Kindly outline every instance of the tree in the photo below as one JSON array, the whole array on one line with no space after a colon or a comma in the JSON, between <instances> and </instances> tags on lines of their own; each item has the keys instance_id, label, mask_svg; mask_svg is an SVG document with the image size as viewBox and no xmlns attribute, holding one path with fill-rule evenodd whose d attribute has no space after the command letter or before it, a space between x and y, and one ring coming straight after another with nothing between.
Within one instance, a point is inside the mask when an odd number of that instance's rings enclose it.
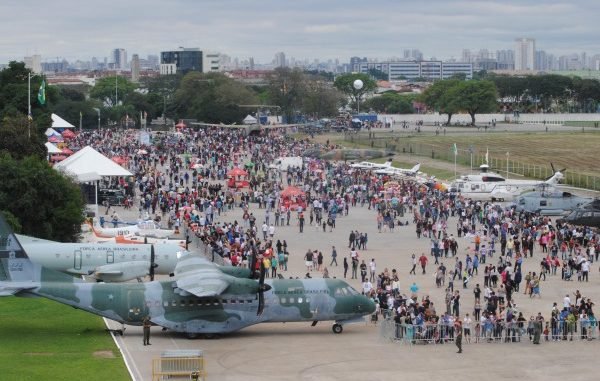
<instances>
[{"instance_id":1,"label":"tree","mask_svg":"<svg viewBox=\"0 0 600 381\"><path fill-rule=\"evenodd\" d=\"M47 150L44 144L45 140L45 136L38 132L37 122L34 118L31 128L29 132L29 122L24 115L18 115L14 117L6 116L0 123L0 153L8 154L15 159L21 159L27 156L34 156L42 160L46 158Z\"/></svg>"},{"instance_id":2,"label":"tree","mask_svg":"<svg viewBox=\"0 0 600 381\"><path fill-rule=\"evenodd\" d=\"M307 76L298 68L293 69L287 68L277 68L268 78L269 85L268 86L269 102L280 107L282 115L285 116L288 123L295 122L297 113L303 111L303 105L307 91Z\"/></svg>"},{"instance_id":3,"label":"tree","mask_svg":"<svg viewBox=\"0 0 600 381\"><path fill-rule=\"evenodd\" d=\"M109 107L113 107L117 105L117 102L125 104L127 97L133 93L136 88L136 85L124 77L118 76L112 76L98 79L90 93L90 97L99 100Z\"/></svg>"},{"instance_id":4,"label":"tree","mask_svg":"<svg viewBox=\"0 0 600 381\"><path fill-rule=\"evenodd\" d=\"M22 160L16 160L5 153L0 153L0 171L3 175L3 180L0 184L0 211L7 211L18 220L22 233L40 238L68 242L76 241L81 230L81 224L84 220L83 215L84 202L79 187L70 179L50 167L46 161L37 157L30 156Z\"/></svg>"},{"instance_id":5,"label":"tree","mask_svg":"<svg viewBox=\"0 0 600 381\"><path fill-rule=\"evenodd\" d=\"M497 99L498 97L496 88L493 82L489 81L472 81L462 81L450 89L449 94L456 99L456 104L459 109L467 112L471 117L473 127L475 124L475 113L483 113L492 112L497 109Z\"/></svg>"},{"instance_id":6,"label":"tree","mask_svg":"<svg viewBox=\"0 0 600 381\"><path fill-rule=\"evenodd\" d=\"M446 124L450 126L452 115L458 112L459 108L456 97L456 88L462 81L455 79L449 79L447 80L440 80L435 82L427 88L420 98L421 101L431 108L437 111L441 114L447 114L448 116Z\"/></svg>"},{"instance_id":7,"label":"tree","mask_svg":"<svg viewBox=\"0 0 600 381\"><path fill-rule=\"evenodd\" d=\"M376 80L382 80L387 81L389 78L388 74L380 70L375 68L372 68L368 70L368 74L373 78Z\"/></svg>"},{"instance_id":8,"label":"tree","mask_svg":"<svg viewBox=\"0 0 600 381\"><path fill-rule=\"evenodd\" d=\"M182 80L178 89L173 96L174 112L178 118L192 118L209 123L240 123L248 111L238 106L256 103L256 95L243 84L233 80L220 73L209 73L189 72Z\"/></svg>"},{"instance_id":9,"label":"tree","mask_svg":"<svg viewBox=\"0 0 600 381\"><path fill-rule=\"evenodd\" d=\"M357 110L358 108L358 103L363 95L374 91L377 87L376 83L369 75L361 73L354 73L350 74L344 74L337 76L334 82L334 86L345 95L351 99ZM354 88L354 83L356 80L360 80L364 83L362 89L358 90Z\"/></svg>"},{"instance_id":10,"label":"tree","mask_svg":"<svg viewBox=\"0 0 600 381\"><path fill-rule=\"evenodd\" d=\"M381 95L373 97L364 102L364 106L379 113L400 114L412 114L414 110L411 102L415 99L415 96L411 94L400 94L393 91L388 91Z\"/></svg>"},{"instance_id":11,"label":"tree","mask_svg":"<svg viewBox=\"0 0 600 381\"><path fill-rule=\"evenodd\" d=\"M337 115L342 102L343 96L337 89L332 88L331 84L324 81L317 77L309 77L306 81L306 85L304 99L302 103L302 112L308 115L312 115L318 119L324 117L329 117Z\"/></svg>"}]
</instances>

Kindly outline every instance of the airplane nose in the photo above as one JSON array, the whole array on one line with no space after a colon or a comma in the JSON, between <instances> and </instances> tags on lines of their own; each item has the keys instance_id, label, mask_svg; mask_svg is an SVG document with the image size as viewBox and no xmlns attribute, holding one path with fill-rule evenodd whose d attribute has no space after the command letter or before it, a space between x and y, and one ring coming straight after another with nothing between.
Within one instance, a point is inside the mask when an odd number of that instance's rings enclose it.
<instances>
[{"instance_id":1,"label":"airplane nose","mask_svg":"<svg viewBox=\"0 0 600 381\"><path fill-rule=\"evenodd\" d=\"M360 311L360 312L364 312L366 314L370 314L374 312L375 310L375 303L369 298L363 295L359 295L355 297L359 300L357 300L356 303Z\"/></svg>"}]
</instances>

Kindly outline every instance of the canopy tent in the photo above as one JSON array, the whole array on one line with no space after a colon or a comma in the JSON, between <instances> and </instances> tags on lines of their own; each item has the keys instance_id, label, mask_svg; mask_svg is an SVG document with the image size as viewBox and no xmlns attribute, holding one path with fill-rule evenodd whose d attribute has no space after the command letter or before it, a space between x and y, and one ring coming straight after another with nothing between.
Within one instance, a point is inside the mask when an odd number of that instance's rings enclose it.
<instances>
[{"instance_id":1,"label":"canopy tent","mask_svg":"<svg viewBox=\"0 0 600 381\"><path fill-rule=\"evenodd\" d=\"M57 129L72 128L76 128L72 124L63 119L59 116L53 113L52 115L51 113L52 125L52 129L56 130Z\"/></svg>"},{"instance_id":2,"label":"canopy tent","mask_svg":"<svg viewBox=\"0 0 600 381\"><path fill-rule=\"evenodd\" d=\"M114 156L113 158L112 156L112 161L120 165L127 163L128 159L122 156Z\"/></svg>"},{"instance_id":3,"label":"canopy tent","mask_svg":"<svg viewBox=\"0 0 600 381\"><path fill-rule=\"evenodd\" d=\"M48 138L54 135L60 135L60 133L55 130L51 128L48 128L45 132L45 134Z\"/></svg>"},{"instance_id":4,"label":"canopy tent","mask_svg":"<svg viewBox=\"0 0 600 381\"><path fill-rule=\"evenodd\" d=\"M281 196L284 197L293 197L304 196L305 192L298 188L299 187L289 186L281 192Z\"/></svg>"},{"instance_id":5,"label":"canopy tent","mask_svg":"<svg viewBox=\"0 0 600 381\"><path fill-rule=\"evenodd\" d=\"M61 135L53 135L48 138L48 142L53 143L59 143L64 141L64 140Z\"/></svg>"},{"instance_id":6,"label":"canopy tent","mask_svg":"<svg viewBox=\"0 0 600 381\"><path fill-rule=\"evenodd\" d=\"M68 129L66 129L60 134L66 139L71 139L76 137L76 134L72 131Z\"/></svg>"},{"instance_id":7,"label":"canopy tent","mask_svg":"<svg viewBox=\"0 0 600 381\"><path fill-rule=\"evenodd\" d=\"M257 124L257 119L250 115L248 115L244 118L243 123L249 125L253 124Z\"/></svg>"},{"instance_id":8,"label":"canopy tent","mask_svg":"<svg viewBox=\"0 0 600 381\"><path fill-rule=\"evenodd\" d=\"M48 154L55 154L62 153L62 150L57 147L53 144L49 142L46 142L45 145L48 151Z\"/></svg>"},{"instance_id":9,"label":"canopy tent","mask_svg":"<svg viewBox=\"0 0 600 381\"><path fill-rule=\"evenodd\" d=\"M238 176L247 176L248 174L248 172L240 168L238 168L236 167L227 172L227 175L231 177Z\"/></svg>"},{"instance_id":10,"label":"canopy tent","mask_svg":"<svg viewBox=\"0 0 600 381\"><path fill-rule=\"evenodd\" d=\"M97 174L100 176L133 176L133 174L110 159L100 153L88 145L68 158L56 165L54 168L63 172L75 175L80 182L80 175L92 172Z\"/></svg>"},{"instance_id":11,"label":"canopy tent","mask_svg":"<svg viewBox=\"0 0 600 381\"><path fill-rule=\"evenodd\" d=\"M73 154L75 152L73 151L67 147L62 149L62 153L68 156Z\"/></svg>"},{"instance_id":12,"label":"canopy tent","mask_svg":"<svg viewBox=\"0 0 600 381\"><path fill-rule=\"evenodd\" d=\"M174 126L178 129L182 129L187 127L187 126L181 119L180 122Z\"/></svg>"}]
</instances>

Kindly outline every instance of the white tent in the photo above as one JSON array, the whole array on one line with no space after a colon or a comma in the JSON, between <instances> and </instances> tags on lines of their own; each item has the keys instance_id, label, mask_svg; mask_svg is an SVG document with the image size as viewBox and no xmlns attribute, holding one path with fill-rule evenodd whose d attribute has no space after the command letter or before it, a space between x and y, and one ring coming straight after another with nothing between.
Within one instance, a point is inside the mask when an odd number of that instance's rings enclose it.
<instances>
[{"instance_id":1,"label":"white tent","mask_svg":"<svg viewBox=\"0 0 600 381\"><path fill-rule=\"evenodd\" d=\"M49 142L46 142L45 145L49 154L62 153L62 150L57 147L53 144Z\"/></svg>"},{"instance_id":2,"label":"white tent","mask_svg":"<svg viewBox=\"0 0 600 381\"><path fill-rule=\"evenodd\" d=\"M74 126L59 116L53 113L51 114L52 124L52 128L55 129L60 128L58 129L71 128L75 128L75 126Z\"/></svg>"},{"instance_id":3,"label":"white tent","mask_svg":"<svg viewBox=\"0 0 600 381\"><path fill-rule=\"evenodd\" d=\"M95 173L99 176L133 176L133 174L97 151L90 146L86 146L66 159L56 164L54 168L58 170L75 176L80 181L86 181L82 179L91 173Z\"/></svg>"},{"instance_id":4,"label":"white tent","mask_svg":"<svg viewBox=\"0 0 600 381\"><path fill-rule=\"evenodd\" d=\"M48 128L45 132L45 134L48 138L54 135L57 136L61 134L55 130L51 128Z\"/></svg>"},{"instance_id":5,"label":"white tent","mask_svg":"<svg viewBox=\"0 0 600 381\"><path fill-rule=\"evenodd\" d=\"M257 124L257 119L250 115L248 115L244 118L243 123L246 124Z\"/></svg>"}]
</instances>

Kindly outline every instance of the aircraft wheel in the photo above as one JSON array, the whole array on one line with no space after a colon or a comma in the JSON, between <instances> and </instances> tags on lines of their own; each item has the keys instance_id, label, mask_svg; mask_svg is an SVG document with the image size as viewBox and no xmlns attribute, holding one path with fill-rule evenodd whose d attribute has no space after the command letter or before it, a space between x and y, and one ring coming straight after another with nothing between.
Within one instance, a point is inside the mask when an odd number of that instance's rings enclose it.
<instances>
[{"instance_id":1,"label":"aircraft wheel","mask_svg":"<svg viewBox=\"0 0 600 381\"><path fill-rule=\"evenodd\" d=\"M200 336L197 333L189 332L187 334L186 332L186 336L189 340L193 340L198 338Z\"/></svg>"},{"instance_id":2,"label":"aircraft wheel","mask_svg":"<svg viewBox=\"0 0 600 381\"><path fill-rule=\"evenodd\" d=\"M333 333L338 334L342 333L343 329L343 326L341 324L337 324L337 323L333 325L332 328Z\"/></svg>"}]
</instances>

